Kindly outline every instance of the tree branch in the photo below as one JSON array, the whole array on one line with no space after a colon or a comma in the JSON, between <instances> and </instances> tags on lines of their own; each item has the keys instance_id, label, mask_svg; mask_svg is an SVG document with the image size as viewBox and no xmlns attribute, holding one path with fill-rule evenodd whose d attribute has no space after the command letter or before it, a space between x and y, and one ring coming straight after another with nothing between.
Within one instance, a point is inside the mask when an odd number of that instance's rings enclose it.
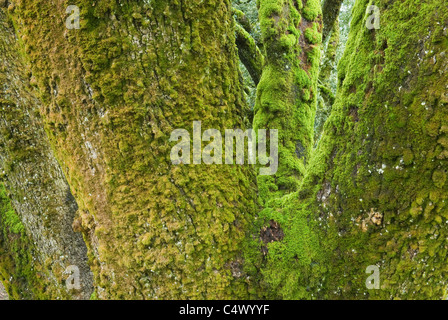
<instances>
[{"instance_id":1,"label":"tree branch","mask_svg":"<svg viewBox=\"0 0 448 320\"><path fill-rule=\"evenodd\" d=\"M324 0L323 7L322 5L323 21L324 26L323 31L323 43L326 40L330 32L333 27L335 20L338 18L340 10L343 0Z\"/></svg>"},{"instance_id":2,"label":"tree branch","mask_svg":"<svg viewBox=\"0 0 448 320\"><path fill-rule=\"evenodd\" d=\"M238 48L239 57L242 63L244 64L248 71L255 84L258 85L261 77L264 58L260 50L256 44L254 39L244 27L237 22L236 25L236 44Z\"/></svg>"},{"instance_id":3,"label":"tree branch","mask_svg":"<svg viewBox=\"0 0 448 320\"><path fill-rule=\"evenodd\" d=\"M244 12L235 8L232 8L232 13L236 22L240 24L248 33L251 33L252 31L252 27L250 21L247 17Z\"/></svg>"}]
</instances>

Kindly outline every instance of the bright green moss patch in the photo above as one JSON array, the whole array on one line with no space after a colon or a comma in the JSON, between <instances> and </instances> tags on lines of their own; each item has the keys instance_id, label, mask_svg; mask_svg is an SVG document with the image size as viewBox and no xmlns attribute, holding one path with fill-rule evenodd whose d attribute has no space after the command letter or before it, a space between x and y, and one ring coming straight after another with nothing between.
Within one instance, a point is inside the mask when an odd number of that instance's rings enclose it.
<instances>
[{"instance_id":1,"label":"bright green moss patch","mask_svg":"<svg viewBox=\"0 0 448 320\"><path fill-rule=\"evenodd\" d=\"M9 229L12 233L16 234L20 234L24 231L24 227L21 222L19 217L14 211L8 199L4 185L0 185L0 205L2 213L2 222L3 226Z\"/></svg>"},{"instance_id":2,"label":"bright green moss patch","mask_svg":"<svg viewBox=\"0 0 448 320\"><path fill-rule=\"evenodd\" d=\"M322 39L322 35L320 31L318 30L320 27L320 25L316 23L313 23L312 27L305 30L305 36L308 41L312 44L317 44L321 43Z\"/></svg>"}]
</instances>

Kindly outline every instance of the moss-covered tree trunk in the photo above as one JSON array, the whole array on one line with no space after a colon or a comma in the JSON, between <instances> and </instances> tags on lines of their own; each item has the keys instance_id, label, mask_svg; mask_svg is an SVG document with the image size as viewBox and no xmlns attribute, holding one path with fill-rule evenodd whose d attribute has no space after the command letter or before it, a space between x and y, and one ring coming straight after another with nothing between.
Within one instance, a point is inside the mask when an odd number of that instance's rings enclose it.
<instances>
[{"instance_id":1,"label":"moss-covered tree trunk","mask_svg":"<svg viewBox=\"0 0 448 320\"><path fill-rule=\"evenodd\" d=\"M84 288L89 288L91 279L84 257L93 273L94 296L99 298L196 299L265 297L295 299L336 298L443 298L447 289L448 190L448 57L448 8L439 0L356 0L346 52L338 67L339 85L336 99L317 148L313 149L313 122L315 117L322 20L328 32L335 24L317 0L258 0L263 47L260 52L243 29L235 28L229 1L79 1L81 29L66 29L68 0L2 1L16 30L2 20L0 39L1 81L0 165L4 171L0 188L0 269L2 280L12 273L18 276L8 285L14 297L86 298L91 291L65 292L61 272L65 260L82 268ZM238 165L172 165L170 135L174 129L187 129L192 136L192 122L200 119L203 129L245 128L250 120L239 78L235 30L249 52L257 52L251 75L258 80L263 61L253 121L254 128L279 130L279 169L275 176L258 177L258 192L252 168ZM380 289L367 289L367 267L376 266L379 271ZM365 26L372 13L365 10L375 4L382 13L379 30ZM264 208L256 216L259 199ZM248 238L249 229L257 234Z\"/></svg>"},{"instance_id":2,"label":"moss-covered tree trunk","mask_svg":"<svg viewBox=\"0 0 448 320\"><path fill-rule=\"evenodd\" d=\"M339 65L339 93L331 117L324 129L324 138L316 151L317 155L302 189L302 199L308 193L312 194L314 217L318 219L321 243L328 267L325 279L326 297L365 298L442 299L447 289L447 270L446 266L448 226L447 186L448 156L447 132L448 126L448 79L447 36L448 8L444 3L434 0L422 1L408 0L404 1L374 1L381 13L380 29L368 29L366 23L372 13L365 10L374 3L367 1L357 1L353 12L351 29L345 55ZM366 268L371 265L378 265L380 274L380 290L366 289Z\"/></svg>"},{"instance_id":3,"label":"moss-covered tree trunk","mask_svg":"<svg viewBox=\"0 0 448 320\"><path fill-rule=\"evenodd\" d=\"M448 98L447 94L448 82L447 34L448 10L447 5L437 0L375 1L381 12L380 29L370 29L365 25L371 13L365 11L373 2L366 0L358 0L354 8L351 29L345 55L339 65L339 91L330 117L325 125L323 135L308 167L296 200L296 223L291 224L290 209L291 198L275 211L284 233L283 240L269 245L268 263L263 271L278 296L285 298L331 298L442 299L446 293L447 286L448 186ZM366 282L371 273L365 274L368 266L377 266L380 273L380 289L367 289Z\"/></svg>"},{"instance_id":4,"label":"moss-covered tree trunk","mask_svg":"<svg viewBox=\"0 0 448 320\"><path fill-rule=\"evenodd\" d=\"M199 1L194 0L145 2L77 1L76 5L80 8L80 29L66 29L66 1L33 1L17 0L8 7L32 67L29 76L40 92L41 106L40 111L53 148L66 176L79 207L74 224L76 231L82 232L89 251L90 266L94 274L95 294L98 298L174 299L181 298L244 298L248 296L248 280L242 269L241 247L256 207L255 179L250 167L237 165L172 165L169 154L174 144L169 142L172 131L179 128L192 132L192 121L202 121L202 129L246 128L248 112L240 83L233 20L229 1Z\"/></svg>"},{"instance_id":5,"label":"moss-covered tree trunk","mask_svg":"<svg viewBox=\"0 0 448 320\"><path fill-rule=\"evenodd\" d=\"M254 113L254 128L277 129L279 134L279 168L275 175L258 177L258 183L260 202L263 206L254 227L259 236L250 241L245 255L247 271L260 281L261 291L257 291L261 297L272 298L304 298L308 297L298 285L302 282L308 281L306 275L297 271L297 266L310 266L314 253L309 251L307 246L316 243L316 238L311 235L307 225L307 217L300 214L300 205L297 200L297 192L305 175L314 144L313 137L314 119L316 111L317 85L321 47L322 17L319 0L298 1L286 0L259 0L259 16L266 60L261 79L257 89L257 97ZM286 295L283 291L294 292L290 295Z\"/></svg>"},{"instance_id":6,"label":"moss-covered tree trunk","mask_svg":"<svg viewBox=\"0 0 448 320\"><path fill-rule=\"evenodd\" d=\"M78 207L48 141L38 111L40 104L29 82L27 68L29 67L22 55L22 51L10 22L0 7L0 111L0 227L0 274L12 298L75 298L88 299L92 292L92 278L87 261L87 249L80 234L73 231L72 224ZM65 281L70 274L64 274L69 266L77 266L82 287L74 291L67 290Z\"/></svg>"},{"instance_id":7,"label":"moss-covered tree trunk","mask_svg":"<svg viewBox=\"0 0 448 320\"><path fill-rule=\"evenodd\" d=\"M279 129L279 167L276 175L259 177L259 185L261 198L265 203L272 195L279 196L297 190L298 185L305 172L305 168L310 156L313 144L313 128L316 109L317 83L317 77L319 70L320 49L322 25L322 17L319 1L311 0L306 2L287 0L266 1L260 0L259 5L259 16L266 60L261 79L257 89L257 98L254 110L254 128Z\"/></svg>"}]
</instances>

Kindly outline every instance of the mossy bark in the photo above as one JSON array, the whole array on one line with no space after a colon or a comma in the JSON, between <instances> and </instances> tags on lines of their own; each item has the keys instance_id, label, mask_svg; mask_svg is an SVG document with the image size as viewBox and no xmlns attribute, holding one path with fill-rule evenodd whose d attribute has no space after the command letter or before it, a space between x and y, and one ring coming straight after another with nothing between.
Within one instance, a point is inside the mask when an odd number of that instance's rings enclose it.
<instances>
[{"instance_id":1,"label":"mossy bark","mask_svg":"<svg viewBox=\"0 0 448 320\"><path fill-rule=\"evenodd\" d=\"M0 168L0 278L4 283L11 298L48 299L88 299L93 290L91 273L87 263L87 249L80 233L75 233L71 227L77 210L77 205L48 141L38 111L40 104L29 82L28 66L22 54L18 40L1 7L0 9ZM79 268L82 285L80 290L68 291L65 280L70 276L64 274L67 267L75 265Z\"/></svg>"},{"instance_id":2,"label":"mossy bark","mask_svg":"<svg viewBox=\"0 0 448 320\"><path fill-rule=\"evenodd\" d=\"M172 165L169 152L174 145L169 143L171 132L177 128L191 130L193 120L201 120L203 129L245 128L248 124L249 109L245 103L240 81L232 15L229 1L197 1L193 0L119 3L107 1L79 1L81 29L68 30L65 25L67 1L16 1L11 13L32 64L32 73L41 93L42 106L40 110L52 145L66 175L79 206L76 224L83 233L88 247L91 267L95 277L96 298L180 299L244 298L248 296L248 280L242 269L241 248L256 208L256 185L252 167L236 165L214 166L198 165Z\"/></svg>"},{"instance_id":3,"label":"mossy bark","mask_svg":"<svg viewBox=\"0 0 448 320\"><path fill-rule=\"evenodd\" d=\"M318 90L319 88L318 104L315 122L314 133L315 141L319 140L322 133L323 127L330 114L333 105L335 101L335 97L332 86L332 76L336 70L336 64L337 52L340 40L340 28L338 19L336 19L331 30L331 35L326 45L320 67Z\"/></svg>"},{"instance_id":4,"label":"mossy bark","mask_svg":"<svg viewBox=\"0 0 448 320\"><path fill-rule=\"evenodd\" d=\"M301 217L302 224L284 224L284 240L270 245L268 256L269 265L263 271L283 299L296 297L344 299L364 298L407 299L442 299L446 295L448 271L446 265L448 228L447 187L448 154L447 150L448 118L448 75L447 41L448 7L437 0L375 1L381 12L381 29L368 30L366 8L373 3L366 0L358 0L354 9L350 34L345 55L339 65L339 91L331 115L324 128L324 133L314 154L298 194L295 217ZM371 290L366 288L366 268L372 265L378 266L380 271L380 290ZM293 253L299 238L309 239L301 242L301 250L311 257L307 263L301 263ZM278 208L280 220L288 206Z\"/></svg>"},{"instance_id":5,"label":"mossy bark","mask_svg":"<svg viewBox=\"0 0 448 320\"><path fill-rule=\"evenodd\" d=\"M258 1L260 23L264 48L265 64L260 82L257 88L257 98L254 110L254 128L279 130L279 158L281 159L277 173L272 176L259 177L258 182L262 202L268 202L271 197L278 197L296 190L304 173L307 162L310 158L313 142L313 130L316 108L317 86L317 80L319 65L322 22L321 8L318 1L312 0L305 2L288 0L268 1Z\"/></svg>"},{"instance_id":6,"label":"mossy bark","mask_svg":"<svg viewBox=\"0 0 448 320\"><path fill-rule=\"evenodd\" d=\"M15 273L21 277L9 285L13 297L74 297L62 289L57 267L63 263L52 253L64 252L66 240L80 240L69 227L75 217L75 229L83 233L94 278L96 298L187 299L245 298L256 297L295 299L337 298L438 299L446 296L448 235L447 183L448 159L448 58L448 7L435 0L375 0L381 11L381 29L368 30L366 9L373 1L358 0L353 12L352 27L345 55L339 65L339 92L317 148L313 150L313 124L315 112L322 24L320 1L259 0L260 20L266 62L258 88L254 128L280 129L280 168L274 177L258 177L258 196L264 208L257 216L257 189L252 169L247 166L173 166L170 160L169 134L178 128L190 130L193 120L201 120L203 128L246 128L250 116L239 80L233 20L229 1L170 1L118 3L80 0L81 30L65 29L67 1L16 0L9 9L17 34L31 65L30 74L8 61L24 64L12 30L0 33L0 56L8 72L1 82L8 84L0 102L2 109L0 162L5 169L4 187L0 188L1 277ZM381 286L379 291L366 288L367 266L379 266ZM85 253L81 243L68 256L72 264L82 263ZM34 97L27 83L36 84L39 96ZM54 219L45 222L45 217L41 209L48 209ZM47 272L49 281L35 276L36 271ZM26 183L32 181L37 173L39 187ZM258 236L247 237L251 225ZM30 246L26 256L15 254ZM51 199L28 194L51 194ZM44 122L49 143L45 136L40 120ZM30 106L40 109L37 115Z\"/></svg>"},{"instance_id":7,"label":"mossy bark","mask_svg":"<svg viewBox=\"0 0 448 320\"><path fill-rule=\"evenodd\" d=\"M279 129L279 171L273 176L258 176L258 183L260 201L264 208L259 214L253 230L258 235L249 242L245 257L247 270L257 278L261 285L260 290L254 289L260 297L277 299L288 296L285 291L290 293L289 298L309 298L305 287L297 285L306 281L306 275L292 271L298 266L309 266L314 257L308 246L316 246L316 239L308 228L307 217L300 214L300 205L297 201L297 191L306 173L306 169L313 150L313 132L317 93L317 85L321 47L322 18L320 2L312 0L303 1L276 0L278 1L259 0L260 23L266 61L261 80L257 89L257 99L254 111L254 128Z\"/></svg>"},{"instance_id":8,"label":"mossy bark","mask_svg":"<svg viewBox=\"0 0 448 320\"><path fill-rule=\"evenodd\" d=\"M310 172L305 184L318 184L316 213L321 219L321 243L329 266L326 278L327 297L360 298L442 299L447 289L447 270L445 261L447 254L447 227L448 209L445 202L448 196L445 179L448 168L446 138L448 121L447 94L448 83L446 51L448 47L446 26L448 22L448 7L439 1L375 1L381 12L381 28L370 30L365 26L370 14L365 11L372 2L359 0L354 7L350 34L345 54L339 66L340 91L330 120L324 129L325 137L317 151L322 157ZM380 272L381 290L366 289L366 268L370 265L378 265Z\"/></svg>"},{"instance_id":9,"label":"mossy bark","mask_svg":"<svg viewBox=\"0 0 448 320\"><path fill-rule=\"evenodd\" d=\"M264 62L264 58L262 54L255 41L248 31L241 25L238 22L236 25L236 44L238 48L238 52L240 60L244 64L248 71L255 85L258 85L261 77Z\"/></svg>"},{"instance_id":10,"label":"mossy bark","mask_svg":"<svg viewBox=\"0 0 448 320\"><path fill-rule=\"evenodd\" d=\"M327 83L335 66L336 56L337 50L339 43L340 38L339 21L336 19L331 30L331 34L328 43L326 47L325 54L321 64L319 75L319 79L321 83L329 87Z\"/></svg>"},{"instance_id":11,"label":"mossy bark","mask_svg":"<svg viewBox=\"0 0 448 320\"><path fill-rule=\"evenodd\" d=\"M323 18L323 31L322 36L324 43L332 30L335 22L338 21L339 12L341 8L343 1L344 0L323 0L322 8Z\"/></svg>"}]
</instances>

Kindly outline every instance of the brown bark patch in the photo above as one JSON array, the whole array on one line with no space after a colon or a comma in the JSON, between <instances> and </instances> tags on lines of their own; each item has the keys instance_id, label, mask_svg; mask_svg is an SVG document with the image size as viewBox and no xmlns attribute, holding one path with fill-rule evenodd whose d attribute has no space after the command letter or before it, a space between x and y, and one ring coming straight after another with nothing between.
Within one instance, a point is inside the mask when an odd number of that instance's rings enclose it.
<instances>
[{"instance_id":1,"label":"brown bark patch","mask_svg":"<svg viewBox=\"0 0 448 320\"><path fill-rule=\"evenodd\" d=\"M358 109L359 108L355 106L351 106L349 110L349 113L352 118L354 122L358 122L359 120Z\"/></svg>"},{"instance_id":2,"label":"brown bark patch","mask_svg":"<svg viewBox=\"0 0 448 320\"><path fill-rule=\"evenodd\" d=\"M269 226L267 226L263 227L260 233L260 237L264 244L273 243L271 242L278 241L282 241L284 237L284 233L279 223L273 220L269 220ZM267 246L263 246L262 251L264 255L267 255L268 251Z\"/></svg>"}]
</instances>

